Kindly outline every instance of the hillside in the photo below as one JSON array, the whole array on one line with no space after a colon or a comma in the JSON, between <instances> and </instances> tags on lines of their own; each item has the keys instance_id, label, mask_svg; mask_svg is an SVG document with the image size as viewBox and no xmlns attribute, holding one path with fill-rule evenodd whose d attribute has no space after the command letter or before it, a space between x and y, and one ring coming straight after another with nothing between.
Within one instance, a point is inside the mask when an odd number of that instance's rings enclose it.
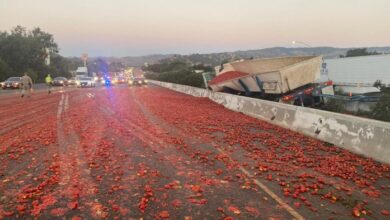
<instances>
[{"instance_id":1,"label":"hillside","mask_svg":"<svg viewBox=\"0 0 390 220\"><path fill-rule=\"evenodd\" d=\"M169 54L165 55L161 54L136 57L101 57L109 62L121 62L125 66L142 66L146 63L151 64L157 63L158 61L166 59L173 60L180 60L195 64L200 63L213 66L219 65L221 62L251 57L256 58L277 57L286 56L309 55L322 55L326 58L334 58L345 54L350 48L321 47L303 48L296 48L274 47L273 48L269 48L254 50L237 51L233 52L227 52L204 54L179 55L175 54ZM372 47L367 49L370 51L375 51L383 53L390 53L390 47Z\"/></svg>"}]
</instances>

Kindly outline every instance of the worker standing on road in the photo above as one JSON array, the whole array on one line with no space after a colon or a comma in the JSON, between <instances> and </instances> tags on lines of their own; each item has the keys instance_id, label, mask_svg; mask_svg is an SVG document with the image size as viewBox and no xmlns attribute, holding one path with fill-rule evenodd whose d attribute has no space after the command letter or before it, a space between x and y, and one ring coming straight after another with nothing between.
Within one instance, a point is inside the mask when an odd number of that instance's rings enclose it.
<instances>
[{"instance_id":1,"label":"worker standing on road","mask_svg":"<svg viewBox=\"0 0 390 220\"><path fill-rule=\"evenodd\" d=\"M32 79L29 77L27 72L23 74L25 75L21 77L22 89L22 93L21 97L22 99L25 95L25 93L27 93L27 97L30 97L31 92L33 84Z\"/></svg>"},{"instance_id":2,"label":"worker standing on road","mask_svg":"<svg viewBox=\"0 0 390 220\"><path fill-rule=\"evenodd\" d=\"M48 74L45 79L45 81L48 87L48 94L52 93L51 92L52 84L52 76L51 78L50 74Z\"/></svg>"}]
</instances>

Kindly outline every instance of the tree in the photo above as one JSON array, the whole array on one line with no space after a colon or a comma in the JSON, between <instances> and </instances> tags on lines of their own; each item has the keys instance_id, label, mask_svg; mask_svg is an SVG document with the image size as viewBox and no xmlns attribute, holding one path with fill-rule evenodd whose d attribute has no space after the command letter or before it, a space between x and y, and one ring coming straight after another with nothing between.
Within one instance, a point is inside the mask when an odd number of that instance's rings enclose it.
<instances>
[{"instance_id":1,"label":"tree","mask_svg":"<svg viewBox=\"0 0 390 220\"><path fill-rule=\"evenodd\" d=\"M118 72L124 69L124 65L120 62L113 62L109 64L109 68L108 66L110 72Z\"/></svg>"},{"instance_id":2,"label":"tree","mask_svg":"<svg viewBox=\"0 0 390 220\"><path fill-rule=\"evenodd\" d=\"M163 60L156 64L150 65L147 67L146 68L147 71L155 72L155 73L174 72L185 71L190 69L191 67L192 66L188 63L182 61L176 60L172 61L168 59L167 60Z\"/></svg>"},{"instance_id":3,"label":"tree","mask_svg":"<svg viewBox=\"0 0 390 220\"><path fill-rule=\"evenodd\" d=\"M153 74L149 74L148 77L149 78L161 81L174 83L198 87L204 87L202 74L194 73L194 70L199 68L201 69L210 70L209 67L200 64L192 66L190 63L184 61L178 60L163 60L159 62L161 63L154 64L147 67L146 66L146 70L155 73Z\"/></svg>"},{"instance_id":4,"label":"tree","mask_svg":"<svg viewBox=\"0 0 390 220\"><path fill-rule=\"evenodd\" d=\"M212 72L213 70L214 69L210 66L207 66L203 64L196 64L198 65L194 65L193 68L195 70L203 70L205 72Z\"/></svg>"},{"instance_id":5,"label":"tree","mask_svg":"<svg viewBox=\"0 0 390 220\"><path fill-rule=\"evenodd\" d=\"M0 81L4 81L5 80L11 76L12 76L12 75L14 71L9 67L7 63L0 58Z\"/></svg>"},{"instance_id":6,"label":"tree","mask_svg":"<svg viewBox=\"0 0 390 220\"><path fill-rule=\"evenodd\" d=\"M30 37L34 38L36 40L40 43L41 48L47 48L50 53L52 54L56 54L59 52L58 47L58 46L54 41L54 39L52 35L48 33L41 31L41 29L40 28L36 28L31 31ZM48 54L45 54L45 51L42 51L44 56Z\"/></svg>"},{"instance_id":7,"label":"tree","mask_svg":"<svg viewBox=\"0 0 390 220\"><path fill-rule=\"evenodd\" d=\"M360 56L377 55L381 53L375 52L377 51L371 52L367 51L367 48L359 48L357 49L351 49L347 51L345 56L342 55L340 56L341 58L346 57L353 57Z\"/></svg>"},{"instance_id":8,"label":"tree","mask_svg":"<svg viewBox=\"0 0 390 220\"><path fill-rule=\"evenodd\" d=\"M71 74L69 70L73 70L77 69L72 67L74 66L71 66L71 63L65 58L57 54L56 54L51 57L51 65L49 66L50 72L54 77L60 76L67 77L71 77Z\"/></svg>"},{"instance_id":9,"label":"tree","mask_svg":"<svg viewBox=\"0 0 390 220\"><path fill-rule=\"evenodd\" d=\"M384 89L385 87L385 86L382 82L381 80L376 80L373 85L373 87L379 88L380 89Z\"/></svg>"},{"instance_id":10,"label":"tree","mask_svg":"<svg viewBox=\"0 0 390 220\"><path fill-rule=\"evenodd\" d=\"M75 70L79 67L83 66L84 65L82 60L80 58L76 57L66 57L68 58L63 58L66 60L68 68L68 70L74 71Z\"/></svg>"},{"instance_id":11,"label":"tree","mask_svg":"<svg viewBox=\"0 0 390 220\"><path fill-rule=\"evenodd\" d=\"M29 72L33 78L40 81L43 80L46 74L50 73L54 75L68 76L70 68L69 61L58 54L58 45L56 44L52 35L43 31L39 28L35 28L30 31L20 25L7 32L0 31L0 78L4 79L8 76L15 75L21 75L25 72ZM51 59L51 63L48 67L45 63L45 60L49 55Z\"/></svg>"},{"instance_id":12,"label":"tree","mask_svg":"<svg viewBox=\"0 0 390 220\"><path fill-rule=\"evenodd\" d=\"M94 60L90 62L89 62L88 66L88 70L91 72L99 73L99 72L104 74L108 74L109 70L109 66L105 60L101 58L97 58L99 59Z\"/></svg>"},{"instance_id":13,"label":"tree","mask_svg":"<svg viewBox=\"0 0 390 220\"><path fill-rule=\"evenodd\" d=\"M378 102L374 108L372 112L372 117L375 119L385 121L389 121L390 123L390 92L385 92Z\"/></svg>"}]
</instances>

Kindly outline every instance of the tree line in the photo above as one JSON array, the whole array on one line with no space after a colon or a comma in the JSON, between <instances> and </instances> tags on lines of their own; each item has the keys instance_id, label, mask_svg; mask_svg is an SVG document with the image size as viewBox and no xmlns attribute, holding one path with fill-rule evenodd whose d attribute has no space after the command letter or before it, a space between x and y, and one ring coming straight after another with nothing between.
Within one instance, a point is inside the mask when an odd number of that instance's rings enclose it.
<instances>
[{"instance_id":1,"label":"tree line","mask_svg":"<svg viewBox=\"0 0 390 220\"><path fill-rule=\"evenodd\" d=\"M382 54L375 51L371 51L373 52L368 51L367 48L358 48L356 49L351 49L347 51L345 55L340 55L340 58L353 57L360 56L364 56L377 55Z\"/></svg>"},{"instance_id":2,"label":"tree line","mask_svg":"<svg viewBox=\"0 0 390 220\"><path fill-rule=\"evenodd\" d=\"M21 76L24 72L28 72L29 76L36 82L41 82L48 73L55 77L60 76L71 77L70 71L75 69L81 65L81 61L66 58L59 55L59 49L57 44L51 34L43 31L39 27L28 30L20 25L8 31L0 31L0 81L3 81L9 77L14 76ZM50 55L50 65L45 65L45 59Z\"/></svg>"},{"instance_id":3,"label":"tree line","mask_svg":"<svg viewBox=\"0 0 390 220\"><path fill-rule=\"evenodd\" d=\"M156 64L150 65L144 68L145 71L150 72L147 74L147 78L156 80L161 81L168 82L197 87L204 88L203 77L201 73L196 73L195 70L201 70L205 72L211 72L213 71L210 66L206 66L202 64L197 64L195 65L185 61L181 60L173 60L167 59L163 60Z\"/></svg>"}]
</instances>

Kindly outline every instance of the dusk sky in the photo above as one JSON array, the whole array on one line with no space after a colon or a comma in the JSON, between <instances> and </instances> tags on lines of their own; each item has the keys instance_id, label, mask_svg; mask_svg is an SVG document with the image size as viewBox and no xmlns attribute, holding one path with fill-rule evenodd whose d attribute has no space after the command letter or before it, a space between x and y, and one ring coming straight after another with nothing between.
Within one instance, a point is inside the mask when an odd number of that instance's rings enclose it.
<instances>
[{"instance_id":1,"label":"dusk sky","mask_svg":"<svg viewBox=\"0 0 390 220\"><path fill-rule=\"evenodd\" d=\"M39 27L53 35L60 48L60 54L67 56L80 56L84 51L91 56L134 56L152 54L160 54L178 53L182 54L220 52L239 50L256 49L279 46L290 47L305 45L291 45L292 40L304 42L312 46L359 47L372 46L390 46L390 0L110 0L0 0L0 31L9 30L17 25L21 25L29 29Z\"/></svg>"}]
</instances>

